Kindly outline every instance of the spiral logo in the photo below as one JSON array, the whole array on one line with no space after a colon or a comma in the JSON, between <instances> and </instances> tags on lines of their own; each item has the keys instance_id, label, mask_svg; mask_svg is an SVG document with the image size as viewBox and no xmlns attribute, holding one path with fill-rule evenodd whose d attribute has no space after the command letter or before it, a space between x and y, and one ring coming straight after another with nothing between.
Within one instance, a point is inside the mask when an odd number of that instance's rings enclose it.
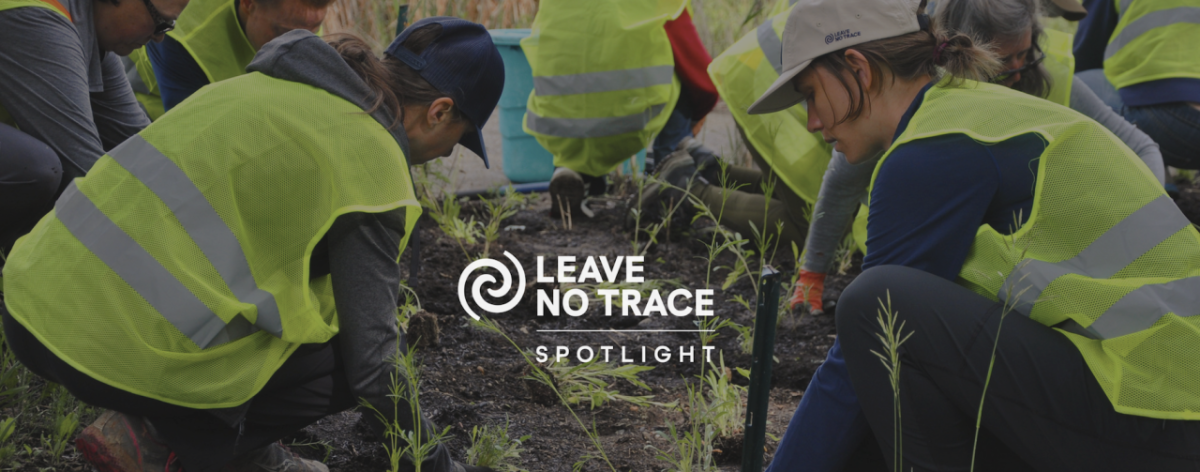
<instances>
[{"instance_id":1,"label":"spiral logo","mask_svg":"<svg viewBox=\"0 0 1200 472\"><path fill-rule=\"evenodd\" d=\"M502 263L494 259L480 259L468 265L461 274L458 285L458 293L461 305L471 317L478 321L480 317L473 311L467 301L465 292L469 276L476 270L482 267L492 268L500 272L502 280L501 287L487 290L488 294L495 298L500 298L509 294L513 287L513 280L509 269ZM523 296L525 288L525 274L518 260L506 250L503 254L510 259L514 265L519 278L516 294L510 301L501 305L492 304L484 299L482 291L483 283L494 284L498 282L492 274L479 275L471 285L471 297L476 304L485 311L492 313L502 313L510 310L518 304Z\"/></svg>"},{"instance_id":2,"label":"spiral logo","mask_svg":"<svg viewBox=\"0 0 1200 472\"><path fill-rule=\"evenodd\" d=\"M831 44L834 40L834 35L832 34L828 34L825 38L825 43L827 44Z\"/></svg>"}]
</instances>

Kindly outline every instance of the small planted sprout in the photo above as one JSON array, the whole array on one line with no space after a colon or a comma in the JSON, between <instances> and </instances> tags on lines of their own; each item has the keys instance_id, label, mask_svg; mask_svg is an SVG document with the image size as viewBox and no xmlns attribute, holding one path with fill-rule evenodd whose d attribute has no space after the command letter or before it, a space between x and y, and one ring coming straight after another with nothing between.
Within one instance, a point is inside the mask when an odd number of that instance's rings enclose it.
<instances>
[{"instance_id":1,"label":"small planted sprout","mask_svg":"<svg viewBox=\"0 0 1200 472\"><path fill-rule=\"evenodd\" d=\"M466 452L466 462L475 466L492 468L498 471L516 472L520 470L516 463L524 450L521 446L532 437L528 435L517 438L510 437L509 429L510 424L507 418L502 426L498 425L473 426L469 436L470 444Z\"/></svg>"},{"instance_id":2,"label":"small planted sprout","mask_svg":"<svg viewBox=\"0 0 1200 472\"><path fill-rule=\"evenodd\" d=\"M485 244L481 258L489 258L491 245L499 238L502 221L517 214L527 203L527 197L515 191L513 187L509 185L503 197L492 199L485 199L484 203L488 211L488 223L484 226L483 233Z\"/></svg>"},{"instance_id":3,"label":"small planted sprout","mask_svg":"<svg viewBox=\"0 0 1200 472\"><path fill-rule=\"evenodd\" d=\"M734 437L742 432L744 424L745 403L748 387L736 385L732 381L734 371L749 379L749 371L741 368L731 369L725 366L722 353L719 365L710 365L713 369L704 377L704 384L708 386L707 398L703 407L706 422L713 425L717 437Z\"/></svg>"},{"instance_id":4,"label":"small planted sprout","mask_svg":"<svg viewBox=\"0 0 1200 472\"><path fill-rule=\"evenodd\" d=\"M653 395L633 396L621 394L610 387L615 380L624 380L644 390L652 389L637 377L641 372L653 370L653 367L630 364L614 367L596 360L572 366L565 359L553 363L547 369L557 382L560 392L566 397L566 402L572 404L589 403L591 410L610 401L621 401L643 407L653 406L673 408L677 405L673 403L652 402Z\"/></svg>"},{"instance_id":5,"label":"small planted sprout","mask_svg":"<svg viewBox=\"0 0 1200 472\"><path fill-rule=\"evenodd\" d=\"M521 355L530 369L530 379L540 383L552 390L560 402L571 414L588 438L597 452L585 454L574 466L574 470L581 470L584 465L595 459L602 459L610 471L614 472L618 470L608 457L603 447L598 430L594 422L591 428L587 426L572 407L565 394L558 387L555 382L555 378L534 360L529 353L525 351L493 321L487 318L482 318L478 320L470 320L469 324L475 328L501 336Z\"/></svg>"},{"instance_id":6,"label":"small planted sprout","mask_svg":"<svg viewBox=\"0 0 1200 472\"><path fill-rule=\"evenodd\" d=\"M666 450L651 446L656 452L656 459L667 463L669 472L705 472L717 470L713 456L713 444L716 437L716 430L713 425L707 422L703 413L705 404L702 391L698 391L696 386L690 383L687 386L687 406L692 415L690 429L679 431L673 421L667 420L667 432L657 431L656 434L670 443Z\"/></svg>"},{"instance_id":7,"label":"small planted sprout","mask_svg":"<svg viewBox=\"0 0 1200 472\"><path fill-rule=\"evenodd\" d=\"M441 430L429 429L431 425L422 420L423 416L420 404L420 396L421 370L415 358L415 346L411 346L406 352L397 351L390 361L398 368L392 375L392 383L388 397L392 404L392 417L388 417L364 399L360 402L363 407L375 413L384 426L384 448L388 457L391 472L399 472L402 459L407 456L415 467L415 472L421 472L424 462L434 451L438 445L448 441L450 426ZM402 414L411 417L412 430L405 430L400 420Z\"/></svg>"},{"instance_id":8,"label":"small planted sprout","mask_svg":"<svg viewBox=\"0 0 1200 472\"><path fill-rule=\"evenodd\" d=\"M894 465L896 472L900 472L902 468L902 440L900 386L900 370L899 347L911 337L912 333L903 334L904 321L896 324L898 314L892 310L890 292L887 292L887 301L879 300L881 307L877 320L882 332L875 335L883 345L884 354L874 350L870 351L879 358L889 373L889 378L893 393L893 443Z\"/></svg>"}]
</instances>

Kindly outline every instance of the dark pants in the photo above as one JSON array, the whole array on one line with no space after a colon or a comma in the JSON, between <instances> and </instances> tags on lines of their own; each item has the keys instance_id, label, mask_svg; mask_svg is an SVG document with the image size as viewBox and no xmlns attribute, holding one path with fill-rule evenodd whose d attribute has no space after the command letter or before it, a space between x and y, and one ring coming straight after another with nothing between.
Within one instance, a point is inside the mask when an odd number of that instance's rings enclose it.
<instances>
[{"instance_id":1,"label":"dark pants","mask_svg":"<svg viewBox=\"0 0 1200 472\"><path fill-rule=\"evenodd\" d=\"M968 471L976 418L1004 307L952 282L913 268L883 266L869 269L847 288L838 302L837 325L851 379L868 420L889 463L893 460L893 395L887 371L872 351L884 352L876 333L881 333L877 318L881 300L891 299L891 308L911 336L901 349L900 387L903 465L905 471ZM1117 413L1073 344L1064 335L1015 312L1004 318L983 410L982 429L1001 445L976 461L1006 464L1002 470L1077 471L1200 471L1200 422L1156 419Z\"/></svg>"},{"instance_id":2,"label":"dark pants","mask_svg":"<svg viewBox=\"0 0 1200 472\"><path fill-rule=\"evenodd\" d=\"M680 142L688 137L692 137L692 127L696 124L691 120L692 108L690 101L686 98L685 94L681 94L678 100L662 130L656 135L651 147L655 162L660 162L675 151Z\"/></svg>"},{"instance_id":3,"label":"dark pants","mask_svg":"<svg viewBox=\"0 0 1200 472\"><path fill-rule=\"evenodd\" d=\"M0 124L0 253L7 254L16 239L29 232L39 219L51 210L59 189L62 172L61 160L50 147L33 137L5 124Z\"/></svg>"},{"instance_id":4,"label":"dark pants","mask_svg":"<svg viewBox=\"0 0 1200 472\"><path fill-rule=\"evenodd\" d=\"M198 410L170 404L130 393L100 382L77 370L54 355L25 328L8 314L0 303L5 334L10 347L24 365L37 375L62 385L82 401L92 405L148 419L189 472L200 472L218 470L239 456L277 441L324 417L356 406L356 398L352 395L338 352L337 338L326 344L304 346L295 352L271 378L260 392L243 406L221 410Z\"/></svg>"}]
</instances>

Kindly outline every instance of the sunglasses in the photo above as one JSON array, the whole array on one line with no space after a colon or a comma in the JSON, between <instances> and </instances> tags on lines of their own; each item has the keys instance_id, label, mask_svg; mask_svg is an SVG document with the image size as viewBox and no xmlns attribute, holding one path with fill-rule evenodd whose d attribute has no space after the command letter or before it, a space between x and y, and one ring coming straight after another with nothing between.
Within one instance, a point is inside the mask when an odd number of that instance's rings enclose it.
<instances>
[{"instance_id":1,"label":"sunglasses","mask_svg":"<svg viewBox=\"0 0 1200 472\"><path fill-rule=\"evenodd\" d=\"M1045 55L1039 52L1039 56L1034 59L1025 63L1022 67L1016 68L1003 71L994 76L990 81L994 83L1003 82L1015 75L1036 67L1045 60Z\"/></svg>"},{"instance_id":2,"label":"sunglasses","mask_svg":"<svg viewBox=\"0 0 1200 472\"><path fill-rule=\"evenodd\" d=\"M156 24L153 34L155 36L159 36L171 31L175 28L175 20L169 20L157 10L151 2L151 0L143 0L151 17L152 21Z\"/></svg>"}]
</instances>

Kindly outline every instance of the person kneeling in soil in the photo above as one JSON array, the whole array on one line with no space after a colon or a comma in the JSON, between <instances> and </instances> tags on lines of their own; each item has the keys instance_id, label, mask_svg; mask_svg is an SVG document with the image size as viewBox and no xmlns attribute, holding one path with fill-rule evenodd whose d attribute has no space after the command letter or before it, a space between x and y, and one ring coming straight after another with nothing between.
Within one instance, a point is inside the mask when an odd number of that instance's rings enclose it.
<instances>
[{"instance_id":1,"label":"person kneeling in soil","mask_svg":"<svg viewBox=\"0 0 1200 472\"><path fill-rule=\"evenodd\" d=\"M529 99L523 128L553 155L555 169L549 184L552 217L579 216L585 197L607 193L606 175L651 144L653 157L660 160L675 150L683 139L690 136L718 101L718 95L705 70L711 60L690 17L685 0L643 1L594 0L587 2L546 2L539 7L533 26L534 35L521 41L534 77L534 90ZM653 159L647 159L646 166L653 167Z\"/></svg>"},{"instance_id":2,"label":"person kneeling in soil","mask_svg":"<svg viewBox=\"0 0 1200 472\"><path fill-rule=\"evenodd\" d=\"M396 408L390 390L400 373L389 360L407 344L394 316L400 277L397 260L420 213L408 168L449 154L457 142L485 157L480 130L497 104L503 85L503 63L484 26L456 18L438 17L418 21L397 37L380 61L360 39L340 35L326 41L303 29L290 32L265 45L243 76L206 87L173 111L101 158L87 177L71 183L53 211L16 245L5 269L4 329L12 350L32 372L64 386L86 403L110 409L82 433L76 446L100 471L185 470L191 472L217 470L325 471L325 465L293 456L276 442L325 416L357 406L360 398L408 432L423 418L413 418L402 399ZM438 445L422 468L433 471L489 470L455 463L446 447ZM365 414L378 434L385 429L374 413Z\"/></svg>"},{"instance_id":3,"label":"person kneeling in soil","mask_svg":"<svg viewBox=\"0 0 1200 472\"><path fill-rule=\"evenodd\" d=\"M1166 194L1159 179L1128 146L1100 124L1064 106L987 80L1006 66L966 35L945 32L924 14L924 0L814 0L797 4L786 24L782 76L749 111L773 113L806 101L810 131L819 131L852 165L879 159L868 187L867 253L862 274L842 293L837 314L838 337L826 365L844 360L846 369L822 369L821 383L844 386L835 408L860 409L891 468L906 470L970 470L976 424L981 426L978 463L999 470L1185 470L1200 457L1200 397L1194 395L1200 364L1190 353L1200 342L1200 299L1200 236ZM785 449L793 428L811 429L844 459L854 451L852 419L825 417L825 421L792 422L779 449ZM898 359L879 359L881 318L886 310L902 328ZM771 470L836 470L840 465L791 464ZM897 384L892 384L887 366L903 363ZM825 387L813 384L807 396Z\"/></svg>"},{"instance_id":4,"label":"person kneeling in soil","mask_svg":"<svg viewBox=\"0 0 1200 472\"><path fill-rule=\"evenodd\" d=\"M778 12L714 59L708 68L708 73L735 120L739 135L757 167L722 165L720 156L691 136L680 141L679 150L660 160L656 170L658 179L644 190L639 209L641 216L653 219L668 213L671 205L684 204L676 215L689 213L690 203L685 202L685 190L714 211L721 210L719 223L749 238L756 230L771 236L781 249L804 245L812 206L816 202L823 174L830 161L832 146L824 142L819 135L805 131L806 111L798 105L779 113L764 115L750 115L745 111L779 76L782 32L792 2L779 1L775 7ZM783 230L776 234L780 222ZM832 238L840 239L840 232ZM765 195L768 186L772 192Z\"/></svg>"},{"instance_id":5,"label":"person kneeling in soil","mask_svg":"<svg viewBox=\"0 0 1200 472\"><path fill-rule=\"evenodd\" d=\"M941 3L933 18L940 28L965 34L994 45L996 54L1002 57L1004 71L990 78L991 82L1069 107L1102 125L1133 150L1161 183L1164 176L1162 156L1157 145L1145 134L1108 108L1086 85L1072 74L1073 59L1068 34L1044 29L1039 20L1039 3L1034 0L954 0ZM792 299L793 308L805 302L816 312L823 308L823 286L840 239L866 194L876 162L872 159L852 166L841 153L836 153L824 180L815 212L823 216L811 225L797 286ZM847 403L844 392L851 391L847 374L831 372L845 369L841 348L830 350L830 356L814 375L814 381L791 419L794 424L803 424L823 418L846 425L846 441L856 442L867 436L868 426L852 400ZM824 461L837 462L839 456L829 457L829 451L840 451L848 448L815 448L793 447L775 457L782 463ZM1042 10L1076 19L1083 15L1081 6L1071 0L1058 0L1061 6L1048 1L1042 2ZM812 444L817 432L794 427L786 438L786 444ZM857 242L865 244L867 210L860 210L854 226ZM837 384L836 379L843 379L844 385ZM850 405L840 409L834 405Z\"/></svg>"}]
</instances>

